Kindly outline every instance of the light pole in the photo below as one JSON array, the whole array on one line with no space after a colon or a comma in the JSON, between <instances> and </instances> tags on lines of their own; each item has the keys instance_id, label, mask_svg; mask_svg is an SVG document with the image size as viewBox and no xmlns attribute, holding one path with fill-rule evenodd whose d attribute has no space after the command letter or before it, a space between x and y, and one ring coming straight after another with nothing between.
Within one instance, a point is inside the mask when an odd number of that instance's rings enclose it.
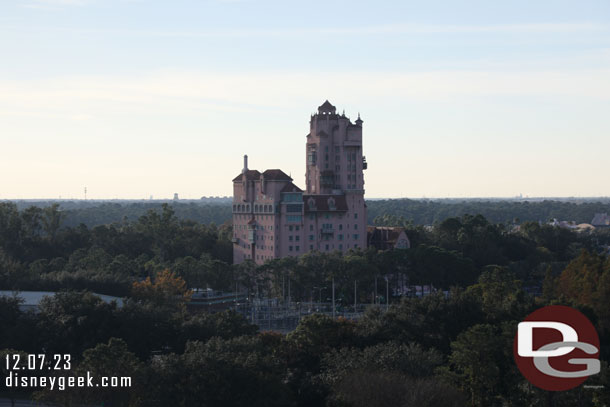
<instances>
[{"instance_id":1,"label":"light pole","mask_svg":"<svg viewBox=\"0 0 610 407\"><path fill-rule=\"evenodd\" d=\"M315 289L319 290L319 301L320 305L322 303L321 298L321 292L322 290L328 288L326 287L313 287L313 289Z\"/></svg>"},{"instance_id":2,"label":"light pole","mask_svg":"<svg viewBox=\"0 0 610 407\"><path fill-rule=\"evenodd\" d=\"M333 276L332 281L332 311L333 319L334 319L336 314L335 303L335 281Z\"/></svg>"},{"instance_id":3,"label":"light pole","mask_svg":"<svg viewBox=\"0 0 610 407\"><path fill-rule=\"evenodd\" d=\"M388 276L384 277L386 282L386 310L389 309L389 281L387 277Z\"/></svg>"},{"instance_id":4,"label":"light pole","mask_svg":"<svg viewBox=\"0 0 610 407\"><path fill-rule=\"evenodd\" d=\"M377 302L377 297L378 293L377 286L377 276L375 276L374 289L374 303L376 306Z\"/></svg>"}]
</instances>

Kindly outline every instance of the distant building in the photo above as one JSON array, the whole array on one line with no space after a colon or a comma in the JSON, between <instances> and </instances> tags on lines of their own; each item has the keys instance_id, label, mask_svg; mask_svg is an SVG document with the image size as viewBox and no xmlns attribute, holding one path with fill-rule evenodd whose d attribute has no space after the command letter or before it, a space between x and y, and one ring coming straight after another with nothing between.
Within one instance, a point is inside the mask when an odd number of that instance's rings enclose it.
<instances>
[{"instance_id":1,"label":"distant building","mask_svg":"<svg viewBox=\"0 0 610 407\"><path fill-rule=\"evenodd\" d=\"M306 138L306 167L305 192L294 184L292 178L279 169L268 169L262 173L248 168L247 156L244 156L244 169L233 180L233 224L234 264L249 259L261 264L270 259L301 255L312 250L327 252L338 250L344 252L350 249L365 248L367 244L366 213L363 170L368 167L362 149L362 121L359 117L353 124L345 114L338 115L333 105L326 100L310 118L310 131Z\"/></svg>"},{"instance_id":2,"label":"distant building","mask_svg":"<svg viewBox=\"0 0 610 407\"><path fill-rule=\"evenodd\" d=\"M0 296L12 297L15 296L23 300L19 306L22 311L38 311L41 300L45 297L52 297L57 293L46 291L18 291L0 290ZM101 298L104 302L108 303L115 301L120 308L123 304L122 298L107 295L91 293Z\"/></svg>"},{"instance_id":3,"label":"distant building","mask_svg":"<svg viewBox=\"0 0 610 407\"><path fill-rule=\"evenodd\" d=\"M596 229L590 224L583 223L579 224L576 224L575 221L558 221L556 218L547 223L551 226L572 230L578 232L590 232Z\"/></svg>"},{"instance_id":4,"label":"distant building","mask_svg":"<svg viewBox=\"0 0 610 407\"><path fill-rule=\"evenodd\" d=\"M174 193L173 200L179 200L179 196L178 193Z\"/></svg>"},{"instance_id":5,"label":"distant building","mask_svg":"<svg viewBox=\"0 0 610 407\"><path fill-rule=\"evenodd\" d=\"M591 225L597 228L599 228L610 227L610 215L609 217L607 213L598 213L600 214L596 214L591 222Z\"/></svg>"},{"instance_id":6,"label":"distant building","mask_svg":"<svg viewBox=\"0 0 610 407\"><path fill-rule=\"evenodd\" d=\"M367 229L367 243L369 247L374 247L379 250L406 249L411 247L409 239L404 228L398 227L379 227L369 226Z\"/></svg>"}]
</instances>

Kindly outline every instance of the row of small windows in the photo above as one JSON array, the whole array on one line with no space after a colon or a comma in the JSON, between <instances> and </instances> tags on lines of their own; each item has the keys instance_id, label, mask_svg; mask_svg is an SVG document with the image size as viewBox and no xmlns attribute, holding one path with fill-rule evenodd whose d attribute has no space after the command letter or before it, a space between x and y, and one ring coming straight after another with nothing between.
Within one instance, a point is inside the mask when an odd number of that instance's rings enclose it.
<instances>
[{"instance_id":1,"label":"row of small windows","mask_svg":"<svg viewBox=\"0 0 610 407\"><path fill-rule=\"evenodd\" d=\"M269 230L273 230L273 225L266 226L262 225L256 225L256 230L263 230L267 229ZM235 225L235 228L243 230L248 229L247 225Z\"/></svg>"},{"instance_id":2,"label":"row of small windows","mask_svg":"<svg viewBox=\"0 0 610 407\"><path fill-rule=\"evenodd\" d=\"M327 235L329 234L325 235L323 240L329 241L327 240L332 240L331 235ZM342 234L338 234L337 237L338 240L342 241L344 237L344 235ZM352 234L353 240L358 240L359 236L359 234ZM309 240L312 241L314 241L315 237L314 235L310 234L309 236ZM347 238L349 238L349 235L346 235Z\"/></svg>"},{"instance_id":3,"label":"row of small windows","mask_svg":"<svg viewBox=\"0 0 610 407\"><path fill-rule=\"evenodd\" d=\"M282 201L287 202L302 202L302 193L282 193Z\"/></svg>"},{"instance_id":4,"label":"row of small windows","mask_svg":"<svg viewBox=\"0 0 610 407\"><path fill-rule=\"evenodd\" d=\"M333 245L326 244L324 247L324 251L328 251L333 250L335 249ZM338 244L338 248L339 250L343 250L343 244ZM314 250L314 246L310 244L309 248L310 250ZM354 244L354 249L358 248L358 244ZM346 245L346 248L349 249L349 245Z\"/></svg>"},{"instance_id":5,"label":"row of small windows","mask_svg":"<svg viewBox=\"0 0 610 407\"><path fill-rule=\"evenodd\" d=\"M274 209L274 206L270 204L268 205L256 204L252 207L254 207L254 212L257 213L273 213ZM233 211L236 212L250 212L250 204L234 204L233 207Z\"/></svg>"}]
</instances>

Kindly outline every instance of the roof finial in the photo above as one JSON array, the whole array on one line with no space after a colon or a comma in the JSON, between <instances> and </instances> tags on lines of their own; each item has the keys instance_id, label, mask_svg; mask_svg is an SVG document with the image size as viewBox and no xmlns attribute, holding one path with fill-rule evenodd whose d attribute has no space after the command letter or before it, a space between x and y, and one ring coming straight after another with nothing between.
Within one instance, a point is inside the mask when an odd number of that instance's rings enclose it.
<instances>
[{"instance_id":1,"label":"roof finial","mask_svg":"<svg viewBox=\"0 0 610 407\"><path fill-rule=\"evenodd\" d=\"M360 113L358 113L358 117L356 121L355 120L356 125L361 126L363 122L360 116Z\"/></svg>"}]
</instances>

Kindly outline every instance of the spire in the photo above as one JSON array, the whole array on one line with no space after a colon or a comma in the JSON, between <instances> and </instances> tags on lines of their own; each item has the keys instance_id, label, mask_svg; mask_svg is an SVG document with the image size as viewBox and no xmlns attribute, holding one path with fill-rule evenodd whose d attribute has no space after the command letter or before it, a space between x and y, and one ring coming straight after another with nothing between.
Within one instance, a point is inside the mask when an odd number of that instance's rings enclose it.
<instances>
[{"instance_id":1,"label":"spire","mask_svg":"<svg viewBox=\"0 0 610 407\"><path fill-rule=\"evenodd\" d=\"M361 126L362 126L363 121L361 120L360 113L358 113L358 117L356 121L355 120L356 125Z\"/></svg>"}]
</instances>

